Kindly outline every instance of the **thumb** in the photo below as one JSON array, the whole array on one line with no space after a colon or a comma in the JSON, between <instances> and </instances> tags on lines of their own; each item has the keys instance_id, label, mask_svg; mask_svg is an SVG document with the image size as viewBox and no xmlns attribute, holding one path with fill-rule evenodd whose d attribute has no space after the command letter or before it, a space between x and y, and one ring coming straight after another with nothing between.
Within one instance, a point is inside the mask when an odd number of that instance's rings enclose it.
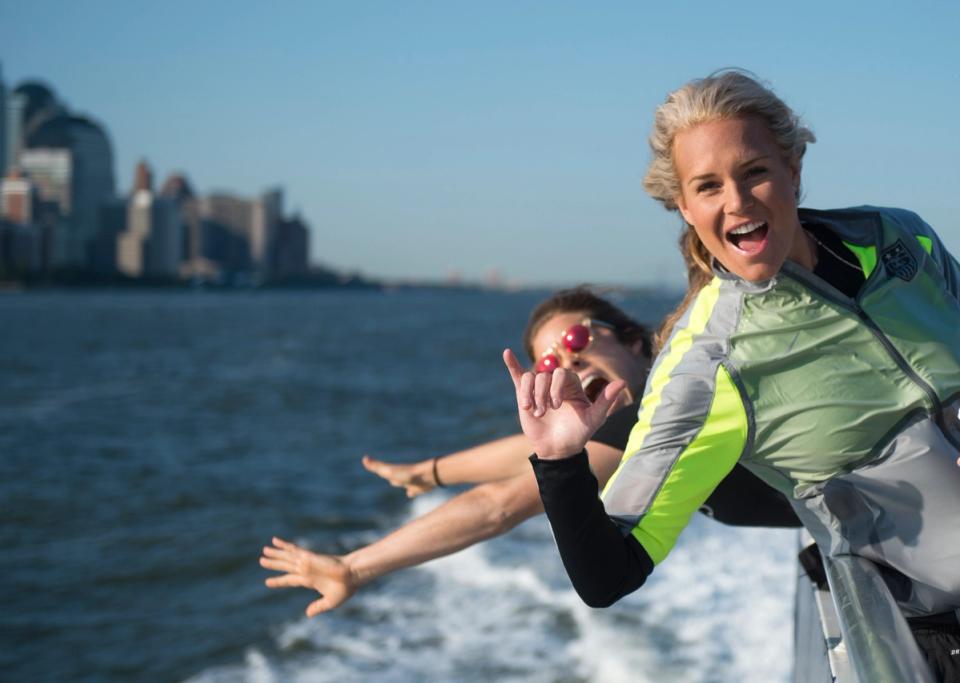
<instances>
[{"instance_id":1,"label":"thumb","mask_svg":"<svg viewBox=\"0 0 960 683\"><path fill-rule=\"evenodd\" d=\"M306 611L306 615L311 618L329 610L332 606L328 604L326 598L321 598L314 601L307 606Z\"/></svg>"},{"instance_id":2,"label":"thumb","mask_svg":"<svg viewBox=\"0 0 960 683\"><path fill-rule=\"evenodd\" d=\"M610 407L620 394L626 388L626 382L621 379L612 382L606 386L601 394L597 398L590 408L591 419L598 425L602 424L606 417Z\"/></svg>"}]
</instances>

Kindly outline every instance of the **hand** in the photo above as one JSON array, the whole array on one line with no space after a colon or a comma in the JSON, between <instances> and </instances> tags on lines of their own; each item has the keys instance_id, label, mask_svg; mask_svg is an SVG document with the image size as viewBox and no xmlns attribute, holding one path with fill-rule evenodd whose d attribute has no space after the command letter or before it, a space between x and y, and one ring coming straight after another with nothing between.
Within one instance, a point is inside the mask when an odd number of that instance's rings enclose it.
<instances>
[{"instance_id":1,"label":"hand","mask_svg":"<svg viewBox=\"0 0 960 683\"><path fill-rule=\"evenodd\" d=\"M592 404L583 390L579 377L570 370L559 368L550 373L534 373L525 371L513 353L507 348L502 355L515 387L521 427L540 459L562 459L579 453L605 420L610 406L627 384L622 380L611 382Z\"/></svg>"},{"instance_id":2,"label":"hand","mask_svg":"<svg viewBox=\"0 0 960 683\"><path fill-rule=\"evenodd\" d=\"M405 489L407 497L412 498L435 489L436 482L433 476L432 460L411 464L392 464L377 460L365 454L361 460L364 468L386 480L392 486Z\"/></svg>"},{"instance_id":3,"label":"hand","mask_svg":"<svg viewBox=\"0 0 960 683\"><path fill-rule=\"evenodd\" d=\"M264 546L260 560L260 566L285 574L266 579L265 583L269 588L302 587L318 591L322 596L307 606L306 611L307 617L312 617L341 605L355 593L359 586L356 576L340 557L314 553L274 536L272 546Z\"/></svg>"}]
</instances>

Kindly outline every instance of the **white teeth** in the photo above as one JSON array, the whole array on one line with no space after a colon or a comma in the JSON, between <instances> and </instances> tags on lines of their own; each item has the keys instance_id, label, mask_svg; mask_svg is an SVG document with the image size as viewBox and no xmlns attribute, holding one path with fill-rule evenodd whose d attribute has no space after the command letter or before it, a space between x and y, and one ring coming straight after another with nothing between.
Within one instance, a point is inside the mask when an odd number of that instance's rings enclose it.
<instances>
[{"instance_id":1,"label":"white teeth","mask_svg":"<svg viewBox=\"0 0 960 683\"><path fill-rule=\"evenodd\" d=\"M746 234L755 230L759 228L764 225L764 221L755 221L741 226L730 231L728 234L733 235L741 235Z\"/></svg>"},{"instance_id":2,"label":"white teeth","mask_svg":"<svg viewBox=\"0 0 960 683\"><path fill-rule=\"evenodd\" d=\"M598 381L609 383L607 379L599 375L593 375L583 380L582 381L582 386L585 391L593 384Z\"/></svg>"}]
</instances>

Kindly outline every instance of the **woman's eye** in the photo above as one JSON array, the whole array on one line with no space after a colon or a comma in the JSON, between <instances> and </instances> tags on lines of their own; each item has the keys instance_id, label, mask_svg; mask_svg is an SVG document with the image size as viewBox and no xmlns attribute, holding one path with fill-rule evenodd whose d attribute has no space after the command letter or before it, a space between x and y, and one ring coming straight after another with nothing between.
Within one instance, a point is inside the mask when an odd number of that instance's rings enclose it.
<instances>
[{"instance_id":1,"label":"woman's eye","mask_svg":"<svg viewBox=\"0 0 960 683\"><path fill-rule=\"evenodd\" d=\"M715 190L719 187L719 183L713 181L710 181L699 184L696 189L698 193L706 193Z\"/></svg>"},{"instance_id":2,"label":"woman's eye","mask_svg":"<svg viewBox=\"0 0 960 683\"><path fill-rule=\"evenodd\" d=\"M747 174L748 176L753 177L767 173L767 168L762 166L755 166L748 169Z\"/></svg>"}]
</instances>

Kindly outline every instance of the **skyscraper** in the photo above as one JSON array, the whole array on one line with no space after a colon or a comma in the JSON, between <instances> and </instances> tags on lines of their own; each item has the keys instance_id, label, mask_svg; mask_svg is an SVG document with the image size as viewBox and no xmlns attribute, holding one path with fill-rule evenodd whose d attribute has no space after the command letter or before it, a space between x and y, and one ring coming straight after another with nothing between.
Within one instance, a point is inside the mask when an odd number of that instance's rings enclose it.
<instances>
[{"instance_id":1,"label":"skyscraper","mask_svg":"<svg viewBox=\"0 0 960 683\"><path fill-rule=\"evenodd\" d=\"M263 276L269 276L273 259L273 252L276 240L277 227L282 219L283 203L283 196L281 188L275 188L264 192L253 204L253 222L251 226L250 243L251 261L255 270Z\"/></svg>"},{"instance_id":2,"label":"skyscraper","mask_svg":"<svg viewBox=\"0 0 960 683\"><path fill-rule=\"evenodd\" d=\"M219 264L225 273L251 273L254 269L251 246L255 222L255 202L225 193L214 193L200 200L200 215L203 233L203 257Z\"/></svg>"},{"instance_id":3,"label":"skyscraper","mask_svg":"<svg viewBox=\"0 0 960 683\"><path fill-rule=\"evenodd\" d=\"M19 225L33 225L36 202L36 191L32 182L28 179L22 177L18 169L14 167L7 176L0 181L0 217L12 223Z\"/></svg>"},{"instance_id":4,"label":"skyscraper","mask_svg":"<svg viewBox=\"0 0 960 683\"><path fill-rule=\"evenodd\" d=\"M17 169L13 168L6 178L0 179L0 267L3 271L17 273L36 272L42 268L44 247L42 227L38 219L42 219L41 205L38 200L35 187L28 179L21 176Z\"/></svg>"},{"instance_id":5,"label":"skyscraper","mask_svg":"<svg viewBox=\"0 0 960 683\"><path fill-rule=\"evenodd\" d=\"M2 65L0 65L0 177L6 174L9 168L7 161L7 118L6 95L6 89L2 74Z\"/></svg>"},{"instance_id":6,"label":"skyscraper","mask_svg":"<svg viewBox=\"0 0 960 683\"><path fill-rule=\"evenodd\" d=\"M117 270L131 277L178 278L180 271L183 227L176 201L156 196L152 188L152 173L145 161L140 161L136 169L134 188L127 207L126 229L116 236Z\"/></svg>"},{"instance_id":7,"label":"skyscraper","mask_svg":"<svg viewBox=\"0 0 960 683\"><path fill-rule=\"evenodd\" d=\"M309 228L298 214L294 218L282 220L278 223L274 242L272 272L273 276L280 279L304 275L308 272L309 236Z\"/></svg>"},{"instance_id":8,"label":"skyscraper","mask_svg":"<svg viewBox=\"0 0 960 683\"><path fill-rule=\"evenodd\" d=\"M58 100L50 88L39 82L30 81L19 84L7 102L7 158L20 166L36 184L43 199L56 202L63 218L54 240L55 265L86 266L88 245L98 234L101 205L113 200L115 192L112 148L104 129L89 118L71 114Z\"/></svg>"}]
</instances>

